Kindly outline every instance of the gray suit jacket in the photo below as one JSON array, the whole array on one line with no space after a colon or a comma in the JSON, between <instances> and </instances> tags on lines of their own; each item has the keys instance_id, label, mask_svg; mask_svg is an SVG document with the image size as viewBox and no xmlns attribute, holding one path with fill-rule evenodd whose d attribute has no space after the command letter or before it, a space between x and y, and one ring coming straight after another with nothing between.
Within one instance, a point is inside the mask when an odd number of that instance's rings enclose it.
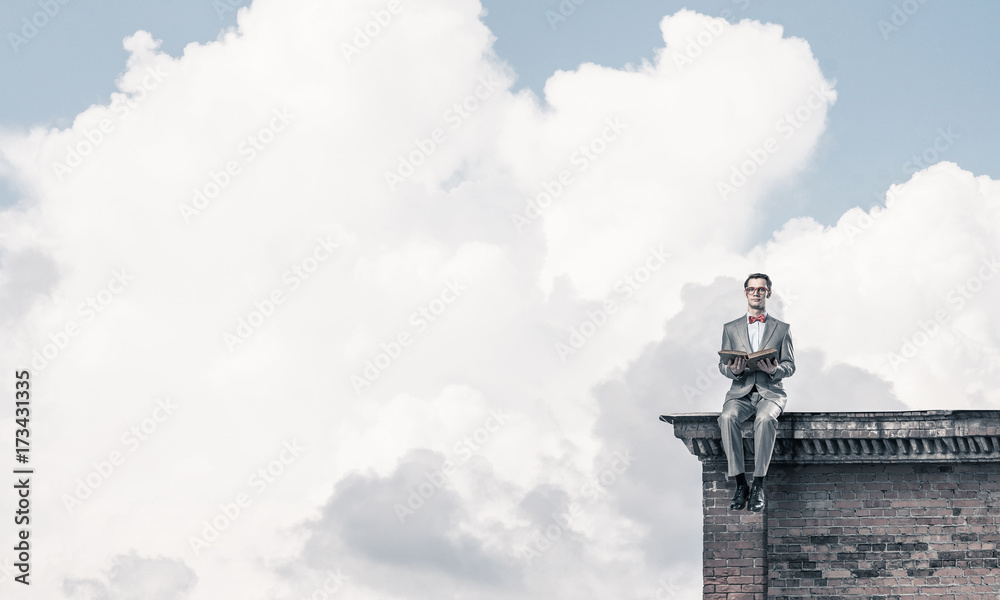
<instances>
[{"instance_id":1,"label":"gray suit jacket","mask_svg":"<svg viewBox=\"0 0 1000 600\"><path fill-rule=\"evenodd\" d=\"M745 370L737 376L732 373L727 364L720 355L719 367L721 374L734 381L726 395L726 400L738 398L748 395L755 386L762 397L777 403L784 412L786 394L783 388L782 379L791 376L795 370L793 348L789 324L779 320L768 314L764 323L759 349L772 348L779 350L777 370L771 375L761 370ZM739 318L724 324L721 350L737 350L751 353L747 324L747 317L744 315Z\"/></svg>"}]
</instances>

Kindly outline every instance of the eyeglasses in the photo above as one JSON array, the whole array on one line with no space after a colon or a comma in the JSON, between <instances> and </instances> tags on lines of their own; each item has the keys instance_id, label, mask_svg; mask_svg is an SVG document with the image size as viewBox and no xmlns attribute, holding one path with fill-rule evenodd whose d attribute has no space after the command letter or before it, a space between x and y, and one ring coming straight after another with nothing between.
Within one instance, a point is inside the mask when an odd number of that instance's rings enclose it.
<instances>
[{"instance_id":1,"label":"eyeglasses","mask_svg":"<svg viewBox=\"0 0 1000 600\"><path fill-rule=\"evenodd\" d=\"M755 294L759 294L764 295L767 291L767 287L746 287L745 289L747 293L752 295Z\"/></svg>"}]
</instances>

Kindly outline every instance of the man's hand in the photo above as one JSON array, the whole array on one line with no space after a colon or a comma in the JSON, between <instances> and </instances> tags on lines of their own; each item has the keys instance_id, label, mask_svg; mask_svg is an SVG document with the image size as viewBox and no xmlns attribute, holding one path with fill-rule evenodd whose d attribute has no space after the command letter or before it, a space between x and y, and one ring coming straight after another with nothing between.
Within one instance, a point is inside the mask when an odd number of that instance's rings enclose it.
<instances>
[{"instance_id":1,"label":"man's hand","mask_svg":"<svg viewBox=\"0 0 1000 600\"><path fill-rule=\"evenodd\" d=\"M727 363L730 369L734 375L738 375L743 372L747 362L746 358L742 357L735 357Z\"/></svg>"},{"instance_id":2,"label":"man's hand","mask_svg":"<svg viewBox=\"0 0 1000 600\"><path fill-rule=\"evenodd\" d=\"M772 374L776 371L778 364L777 360L773 359L767 359L758 362L758 368L763 371L769 374Z\"/></svg>"}]
</instances>

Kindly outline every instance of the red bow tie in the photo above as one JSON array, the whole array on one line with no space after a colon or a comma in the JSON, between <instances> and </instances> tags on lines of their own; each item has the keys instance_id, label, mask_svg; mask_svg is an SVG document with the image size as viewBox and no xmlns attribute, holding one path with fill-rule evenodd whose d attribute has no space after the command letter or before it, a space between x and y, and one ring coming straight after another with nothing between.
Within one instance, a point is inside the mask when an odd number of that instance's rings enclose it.
<instances>
[{"instance_id":1,"label":"red bow tie","mask_svg":"<svg viewBox=\"0 0 1000 600\"><path fill-rule=\"evenodd\" d=\"M753 316L749 316L748 314L748 324L751 324L757 321L764 323L765 321L765 316L767 315L762 314L755 317Z\"/></svg>"}]
</instances>

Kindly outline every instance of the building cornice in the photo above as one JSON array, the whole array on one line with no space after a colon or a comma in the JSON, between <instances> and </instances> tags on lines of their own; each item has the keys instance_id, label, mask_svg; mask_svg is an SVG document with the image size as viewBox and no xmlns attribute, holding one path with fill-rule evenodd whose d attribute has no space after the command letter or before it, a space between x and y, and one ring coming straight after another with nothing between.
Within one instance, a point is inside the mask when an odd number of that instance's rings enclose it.
<instances>
[{"instance_id":1,"label":"building cornice","mask_svg":"<svg viewBox=\"0 0 1000 600\"><path fill-rule=\"evenodd\" d=\"M936 410L932 411L841 412L830 413L786 412L779 419L772 463L832 463L957 462L1000 462L1000 410ZM682 440L690 451L702 461L725 461L717 419L720 413L683 413L660 416L660 420L674 425L674 435ZM743 424L744 438L752 438L752 421ZM752 444L745 440L749 457L752 453Z\"/></svg>"}]
</instances>

